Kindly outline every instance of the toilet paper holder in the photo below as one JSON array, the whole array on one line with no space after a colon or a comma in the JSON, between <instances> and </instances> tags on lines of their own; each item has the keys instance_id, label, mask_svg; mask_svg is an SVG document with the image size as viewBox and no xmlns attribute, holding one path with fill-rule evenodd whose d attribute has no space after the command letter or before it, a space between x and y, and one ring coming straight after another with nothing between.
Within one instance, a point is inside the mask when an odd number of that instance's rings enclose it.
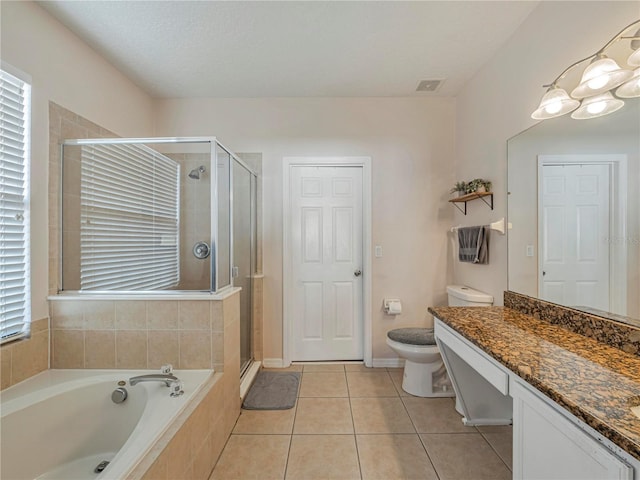
<instances>
[{"instance_id":1,"label":"toilet paper holder","mask_svg":"<svg viewBox=\"0 0 640 480\"><path fill-rule=\"evenodd\" d=\"M385 298L383 301L383 306L384 310L387 315L396 315L401 314L402 308L400 299L394 298Z\"/></svg>"}]
</instances>

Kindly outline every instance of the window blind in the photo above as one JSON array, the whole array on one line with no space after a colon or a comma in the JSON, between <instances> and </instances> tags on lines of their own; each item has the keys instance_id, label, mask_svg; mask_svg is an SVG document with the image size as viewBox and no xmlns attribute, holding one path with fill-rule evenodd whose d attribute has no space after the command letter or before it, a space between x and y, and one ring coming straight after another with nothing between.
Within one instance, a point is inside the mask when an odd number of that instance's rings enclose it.
<instances>
[{"instance_id":1,"label":"window blind","mask_svg":"<svg viewBox=\"0 0 640 480\"><path fill-rule=\"evenodd\" d=\"M80 221L80 284L82 290L150 290L174 287L179 283L179 163L145 146L130 144L82 145L81 156Z\"/></svg>"},{"instance_id":2,"label":"window blind","mask_svg":"<svg viewBox=\"0 0 640 480\"><path fill-rule=\"evenodd\" d=\"M3 343L29 335L30 317L29 210L29 173L30 85L5 71L0 69L0 342Z\"/></svg>"}]
</instances>

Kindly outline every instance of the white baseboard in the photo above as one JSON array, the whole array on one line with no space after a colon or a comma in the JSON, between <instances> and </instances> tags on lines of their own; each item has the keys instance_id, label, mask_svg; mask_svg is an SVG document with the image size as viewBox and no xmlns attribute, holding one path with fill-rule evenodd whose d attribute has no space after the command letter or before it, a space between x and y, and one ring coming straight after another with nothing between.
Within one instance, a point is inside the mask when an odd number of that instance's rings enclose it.
<instances>
[{"instance_id":1,"label":"white baseboard","mask_svg":"<svg viewBox=\"0 0 640 480\"><path fill-rule=\"evenodd\" d=\"M374 368L380 368L384 367L389 368L404 368L404 360L400 358L375 358L371 361Z\"/></svg>"},{"instance_id":2,"label":"white baseboard","mask_svg":"<svg viewBox=\"0 0 640 480\"><path fill-rule=\"evenodd\" d=\"M264 358L263 361L263 367L266 368L285 368L284 366L283 359L281 358Z\"/></svg>"}]
</instances>

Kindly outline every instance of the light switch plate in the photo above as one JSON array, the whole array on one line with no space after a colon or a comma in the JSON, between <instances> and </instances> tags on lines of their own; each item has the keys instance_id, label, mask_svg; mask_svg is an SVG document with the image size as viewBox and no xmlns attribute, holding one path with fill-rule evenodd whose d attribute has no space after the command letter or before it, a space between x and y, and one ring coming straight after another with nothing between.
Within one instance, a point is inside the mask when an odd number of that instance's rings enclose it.
<instances>
[{"instance_id":1,"label":"light switch plate","mask_svg":"<svg viewBox=\"0 0 640 480\"><path fill-rule=\"evenodd\" d=\"M376 245L375 248L375 257L379 258L383 256L382 246L378 245Z\"/></svg>"}]
</instances>

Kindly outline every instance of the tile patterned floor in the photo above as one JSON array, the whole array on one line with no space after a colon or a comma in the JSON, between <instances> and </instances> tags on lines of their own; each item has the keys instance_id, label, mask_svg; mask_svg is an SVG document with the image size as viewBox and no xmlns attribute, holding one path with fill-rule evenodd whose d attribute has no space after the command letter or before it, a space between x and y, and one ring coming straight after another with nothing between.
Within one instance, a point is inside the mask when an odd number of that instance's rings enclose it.
<instances>
[{"instance_id":1,"label":"tile patterned floor","mask_svg":"<svg viewBox=\"0 0 640 480\"><path fill-rule=\"evenodd\" d=\"M289 369L303 372L296 407L283 411L253 411L243 410L209 480L300 480L329 479L390 480L400 479L433 480L498 480L511 478L511 427L465 427L454 407L453 398L415 398L401 390L402 369L366 368L361 365L294 365Z\"/></svg>"}]
</instances>

